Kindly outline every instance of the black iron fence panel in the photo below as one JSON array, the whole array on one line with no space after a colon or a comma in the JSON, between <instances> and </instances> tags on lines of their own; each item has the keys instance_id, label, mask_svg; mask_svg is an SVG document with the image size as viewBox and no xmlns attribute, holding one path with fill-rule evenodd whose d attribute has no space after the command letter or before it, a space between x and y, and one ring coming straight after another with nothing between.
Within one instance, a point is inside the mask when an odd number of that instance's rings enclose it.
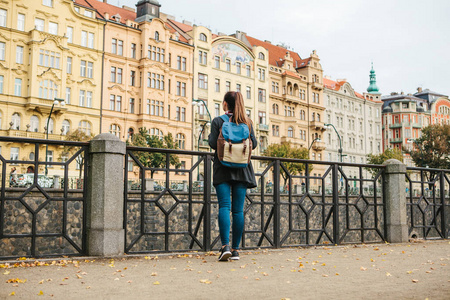
<instances>
[{"instance_id":1,"label":"black iron fence panel","mask_svg":"<svg viewBox=\"0 0 450 300\"><path fill-rule=\"evenodd\" d=\"M408 220L410 237L416 238L431 239L449 238L450 232L450 170L443 170L427 168L417 168L407 168L406 183L407 205L407 216Z\"/></svg>"},{"instance_id":2,"label":"black iron fence panel","mask_svg":"<svg viewBox=\"0 0 450 300\"><path fill-rule=\"evenodd\" d=\"M252 161L258 184L256 188L248 190L244 208L245 227L242 240L242 248L273 248L306 245L358 243L380 242L385 241L385 209L383 192L384 167L376 166L262 157L253 157ZM139 253L196 250L208 251L221 248L217 218L218 212L218 201L211 181L213 153L128 147L126 163L124 226L126 230L126 239L125 253ZM139 161L153 152L165 156L165 163L157 167L145 166ZM192 167L184 169L177 168L171 164L170 155L176 155L192 161ZM298 172L292 167L292 163L303 164L303 170ZM182 182L174 178L181 173L186 177Z\"/></svg>"},{"instance_id":3,"label":"black iron fence panel","mask_svg":"<svg viewBox=\"0 0 450 300\"><path fill-rule=\"evenodd\" d=\"M0 187L0 258L37 257L68 255L84 255L86 251L86 231L86 207L85 202L86 188L83 183L87 176L87 162L86 158L89 143L16 138L12 137L0 137L0 168L1 172Z\"/></svg>"}]
</instances>

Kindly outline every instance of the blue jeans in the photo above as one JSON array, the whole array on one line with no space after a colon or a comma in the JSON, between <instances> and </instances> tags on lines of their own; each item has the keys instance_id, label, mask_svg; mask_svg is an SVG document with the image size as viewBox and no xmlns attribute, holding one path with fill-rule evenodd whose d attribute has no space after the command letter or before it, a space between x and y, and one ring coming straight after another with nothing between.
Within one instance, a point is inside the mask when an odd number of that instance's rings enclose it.
<instances>
[{"instance_id":1,"label":"blue jeans","mask_svg":"<svg viewBox=\"0 0 450 300\"><path fill-rule=\"evenodd\" d=\"M244 214L243 212L246 192L247 188L246 184L239 182L227 182L216 185L215 187L219 204L219 209L218 218L219 228L222 245L229 245L230 221L230 210L231 210L233 219L232 228L232 249L239 249L240 242L242 237L244 226Z\"/></svg>"}]
</instances>

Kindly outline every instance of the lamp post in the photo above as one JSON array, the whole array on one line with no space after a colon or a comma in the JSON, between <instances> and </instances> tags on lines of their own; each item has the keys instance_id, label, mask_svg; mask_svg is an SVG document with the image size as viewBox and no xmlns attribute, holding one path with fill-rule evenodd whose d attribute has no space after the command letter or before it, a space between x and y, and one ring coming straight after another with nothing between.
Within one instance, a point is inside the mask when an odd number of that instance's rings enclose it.
<instances>
[{"instance_id":1,"label":"lamp post","mask_svg":"<svg viewBox=\"0 0 450 300\"><path fill-rule=\"evenodd\" d=\"M311 143L308 149L308 155L309 157L310 150L314 143L315 142L321 142L321 139L319 138L315 138Z\"/></svg>"},{"instance_id":2,"label":"lamp post","mask_svg":"<svg viewBox=\"0 0 450 300\"><path fill-rule=\"evenodd\" d=\"M49 128L49 124L53 110L55 105L60 104L63 106L65 105L64 99L58 98L54 98L54 101L51 108L48 119L47 120L46 139L48 140ZM45 161L45 176L47 176L48 172L48 167L47 163L48 157L47 152L48 154L48 144L46 144Z\"/></svg>"},{"instance_id":3,"label":"lamp post","mask_svg":"<svg viewBox=\"0 0 450 300\"><path fill-rule=\"evenodd\" d=\"M324 126L327 130L330 127L332 127L336 133L338 137L339 141L339 146L338 153L339 151L340 162L342 162L343 161L342 156L343 158L342 141L339 132L338 132L333 124L329 123L330 124L324 124Z\"/></svg>"},{"instance_id":4,"label":"lamp post","mask_svg":"<svg viewBox=\"0 0 450 300\"><path fill-rule=\"evenodd\" d=\"M198 139L198 150L199 148L200 140L201 140L203 132L204 132L205 127L208 127L212 124L209 122L205 122L205 123L201 125L201 128ZM201 180L200 179L199 174L199 168L197 168L197 181ZM201 157L197 158L200 159L200 158Z\"/></svg>"},{"instance_id":5,"label":"lamp post","mask_svg":"<svg viewBox=\"0 0 450 300\"><path fill-rule=\"evenodd\" d=\"M209 122L211 125L212 121L212 118L208 108L207 104L204 100L200 99L192 99L193 102L192 103L193 106L198 106L198 108L201 104L199 103L202 103L205 108L209 118ZM198 149L199 151L199 148Z\"/></svg>"}]
</instances>

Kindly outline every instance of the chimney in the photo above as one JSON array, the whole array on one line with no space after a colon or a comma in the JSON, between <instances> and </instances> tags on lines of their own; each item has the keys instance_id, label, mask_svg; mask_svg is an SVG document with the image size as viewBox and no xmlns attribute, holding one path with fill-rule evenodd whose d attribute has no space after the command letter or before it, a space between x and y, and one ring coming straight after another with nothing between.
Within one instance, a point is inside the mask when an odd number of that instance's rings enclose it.
<instances>
[{"instance_id":1,"label":"chimney","mask_svg":"<svg viewBox=\"0 0 450 300\"><path fill-rule=\"evenodd\" d=\"M418 87L417 90L418 93L421 93L423 91L422 88L423 87Z\"/></svg>"},{"instance_id":2,"label":"chimney","mask_svg":"<svg viewBox=\"0 0 450 300\"><path fill-rule=\"evenodd\" d=\"M192 22L186 21L188 20L183 20L182 23L186 25L192 26Z\"/></svg>"},{"instance_id":3,"label":"chimney","mask_svg":"<svg viewBox=\"0 0 450 300\"><path fill-rule=\"evenodd\" d=\"M272 43L268 40L264 40L264 42L271 44Z\"/></svg>"}]
</instances>

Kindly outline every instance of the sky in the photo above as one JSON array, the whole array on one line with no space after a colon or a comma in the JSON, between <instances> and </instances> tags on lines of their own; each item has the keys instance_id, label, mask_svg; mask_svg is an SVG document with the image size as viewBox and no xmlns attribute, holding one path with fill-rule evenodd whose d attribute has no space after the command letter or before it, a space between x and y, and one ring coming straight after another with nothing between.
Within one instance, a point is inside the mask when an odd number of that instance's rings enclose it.
<instances>
[{"instance_id":1,"label":"sky","mask_svg":"<svg viewBox=\"0 0 450 300\"><path fill-rule=\"evenodd\" d=\"M313 49L319 56L324 73L334 79L346 79L356 91L362 93L369 85L369 74L372 61L377 77L377 84L382 94L387 95L393 92L415 93L419 87L450 96L450 0L314 0L226 0L159 0L162 12L175 16L177 21L188 20L195 24L208 27L213 33L222 32L226 34L232 34L239 30L261 40L268 40L275 44L286 44L303 58L309 57ZM138 0L108 0L108 3L118 6L126 5L134 8Z\"/></svg>"}]
</instances>

